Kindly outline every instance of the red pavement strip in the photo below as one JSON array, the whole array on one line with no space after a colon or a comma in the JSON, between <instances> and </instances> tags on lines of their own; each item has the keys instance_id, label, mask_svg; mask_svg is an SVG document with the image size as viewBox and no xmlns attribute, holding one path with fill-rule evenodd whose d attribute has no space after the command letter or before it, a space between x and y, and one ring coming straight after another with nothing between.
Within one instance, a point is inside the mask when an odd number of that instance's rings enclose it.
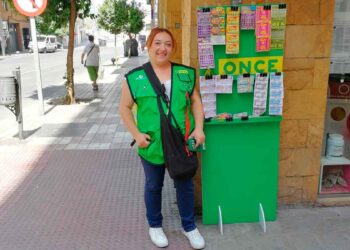
<instances>
[{"instance_id":1,"label":"red pavement strip","mask_svg":"<svg viewBox=\"0 0 350 250\"><path fill-rule=\"evenodd\" d=\"M2 185L0 191L1 204L0 209L0 250L15 249L65 249L121 249L159 249L152 245L148 237L148 228L145 218L143 195L143 171L136 153L129 149L117 149L113 150L81 150L45 151L41 150L14 152L1 155L0 173L8 172L9 183ZM163 209L163 214L165 219L164 228L169 238L170 246L166 249L191 249L187 241L180 232L180 227L173 228L179 218L171 212L169 196ZM1 175L0 183L4 183L5 175Z\"/></svg>"}]
</instances>

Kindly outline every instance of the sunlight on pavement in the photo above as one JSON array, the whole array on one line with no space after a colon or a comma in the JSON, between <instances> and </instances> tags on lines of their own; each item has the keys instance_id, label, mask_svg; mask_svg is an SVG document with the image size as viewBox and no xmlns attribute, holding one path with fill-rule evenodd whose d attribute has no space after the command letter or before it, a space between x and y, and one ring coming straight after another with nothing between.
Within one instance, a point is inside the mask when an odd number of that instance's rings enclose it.
<instances>
[{"instance_id":1,"label":"sunlight on pavement","mask_svg":"<svg viewBox=\"0 0 350 250\"><path fill-rule=\"evenodd\" d=\"M2 205L10 198L12 193L18 190L21 185L32 172L35 167L37 167L43 163L43 150L33 151L27 151L25 153L17 148L4 146L0 148L3 155L2 160L0 164L0 206ZM39 160L40 164L38 165Z\"/></svg>"}]
</instances>

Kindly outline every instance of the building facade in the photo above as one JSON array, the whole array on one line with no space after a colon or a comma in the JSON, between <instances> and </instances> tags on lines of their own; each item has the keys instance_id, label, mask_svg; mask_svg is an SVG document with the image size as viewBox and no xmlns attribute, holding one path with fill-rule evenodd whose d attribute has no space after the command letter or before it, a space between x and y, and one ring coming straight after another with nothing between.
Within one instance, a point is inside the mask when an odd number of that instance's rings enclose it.
<instances>
[{"instance_id":1,"label":"building facade","mask_svg":"<svg viewBox=\"0 0 350 250\"><path fill-rule=\"evenodd\" d=\"M332 48L334 17L335 9L337 4L337 0L311 0L307 1L301 0L242 0L241 4L275 4L283 3L287 4L287 24L285 38L283 71L284 75L284 98L283 119L281 125L278 183L278 200L280 204L308 204L339 205L350 204L350 190L347 194L333 196L321 195L320 188L322 184L322 158L324 154L325 128L327 100L327 94ZM198 68L197 41L197 8L204 6L230 5L233 1L217 0L187 0L177 1L163 0L158 2L158 19L159 26L168 28L172 31L178 43L177 51L173 60ZM197 206L201 206L201 176L200 171L196 177L196 200ZM350 188L350 178L348 184Z\"/></svg>"},{"instance_id":2,"label":"building facade","mask_svg":"<svg viewBox=\"0 0 350 250\"><path fill-rule=\"evenodd\" d=\"M10 6L9 0L0 0L0 21L2 21L2 29L3 27L2 39L6 39L6 54L14 53L17 51L24 51L27 47L29 43L30 39L30 26L28 18L20 14Z\"/></svg>"}]
</instances>

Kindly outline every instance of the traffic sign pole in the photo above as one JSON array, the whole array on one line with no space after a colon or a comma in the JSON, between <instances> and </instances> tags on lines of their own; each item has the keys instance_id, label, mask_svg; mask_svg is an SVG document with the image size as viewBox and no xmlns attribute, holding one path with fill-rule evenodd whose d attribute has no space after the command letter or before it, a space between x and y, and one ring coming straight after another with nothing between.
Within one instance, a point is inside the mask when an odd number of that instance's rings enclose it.
<instances>
[{"instance_id":1,"label":"traffic sign pole","mask_svg":"<svg viewBox=\"0 0 350 250\"><path fill-rule=\"evenodd\" d=\"M44 108L42 88L42 82L40 66L40 61L38 51L37 39L36 26L34 17L39 15L43 13L46 8L47 4L47 0L13 0L16 9L22 14L26 16L30 17L30 22L32 39L33 47L34 61L36 77L36 82L38 95L39 105L39 111L41 115L44 115Z\"/></svg>"},{"instance_id":2,"label":"traffic sign pole","mask_svg":"<svg viewBox=\"0 0 350 250\"><path fill-rule=\"evenodd\" d=\"M36 82L38 95L39 105L39 111L41 115L44 115L44 105L43 101L42 84L41 72L40 65L40 60L38 52L37 37L36 26L34 17L30 17L31 32L33 45L33 49L34 61L36 77Z\"/></svg>"}]
</instances>

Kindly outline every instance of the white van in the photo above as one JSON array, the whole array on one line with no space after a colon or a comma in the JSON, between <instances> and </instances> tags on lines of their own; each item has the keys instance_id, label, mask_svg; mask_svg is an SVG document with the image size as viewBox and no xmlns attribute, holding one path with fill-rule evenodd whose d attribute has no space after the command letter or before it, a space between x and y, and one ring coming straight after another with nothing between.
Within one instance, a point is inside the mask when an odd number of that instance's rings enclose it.
<instances>
[{"instance_id":1,"label":"white van","mask_svg":"<svg viewBox=\"0 0 350 250\"><path fill-rule=\"evenodd\" d=\"M38 51L41 52L45 52L43 53L50 52L54 52L56 51L58 46L57 43L57 37L54 35L39 35L38 37L37 35ZM33 51L33 45L31 40L28 46L31 51Z\"/></svg>"}]
</instances>

